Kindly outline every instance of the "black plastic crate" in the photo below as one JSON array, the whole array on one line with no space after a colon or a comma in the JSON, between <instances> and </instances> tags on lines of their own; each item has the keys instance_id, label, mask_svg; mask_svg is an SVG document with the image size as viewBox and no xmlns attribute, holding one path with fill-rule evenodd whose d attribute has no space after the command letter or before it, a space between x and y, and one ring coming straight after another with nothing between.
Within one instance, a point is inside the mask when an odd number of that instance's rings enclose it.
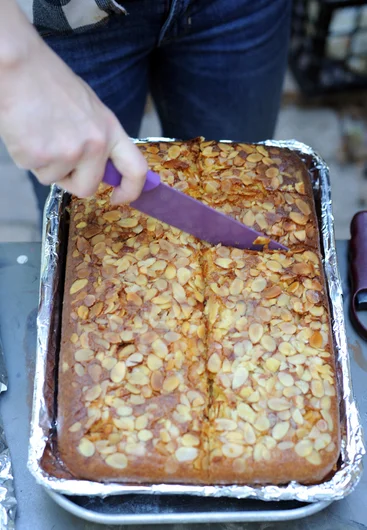
<instances>
[{"instance_id":1,"label":"black plastic crate","mask_svg":"<svg viewBox=\"0 0 367 530\"><path fill-rule=\"evenodd\" d=\"M293 0L293 12L289 62L290 68L302 92L307 95L321 95L327 93L355 89L362 89L367 88L367 0Z\"/></svg>"}]
</instances>

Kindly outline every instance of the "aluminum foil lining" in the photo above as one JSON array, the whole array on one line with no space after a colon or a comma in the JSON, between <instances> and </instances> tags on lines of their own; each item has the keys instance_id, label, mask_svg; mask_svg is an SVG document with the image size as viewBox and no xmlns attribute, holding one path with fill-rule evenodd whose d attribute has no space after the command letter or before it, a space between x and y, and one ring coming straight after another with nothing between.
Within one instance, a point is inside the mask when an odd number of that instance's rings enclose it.
<instances>
[{"instance_id":1,"label":"aluminum foil lining","mask_svg":"<svg viewBox=\"0 0 367 530\"><path fill-rule=\"evenodd\" d=\"M13 530L15 527L15 521L17 501L16 501L13 482L13 477L10 452L7 443L4 429L1 419L0 421L0 528L3 530ZM0 393L6 391L8 386L8 379L5 364L4 354L0 338Z\"/></svg>"},{"instance_id":2,"label":"aluminum foil lining","mask_svg":"<svg viewBox=\"0 0 367 530\"><path fill-rule=\"evenodd\" d=\"M250 498L269 501L286 500L297 500L303 502L331 501L343 498L355 488L362 476L362 459L365 452L361 423L353 394L343 310L342 289L337 263L329 170L324 161L309 147L297 141L265 141L265 145L288 148L296 152L305 162L311 175L322 242L322 255L331 308L332 330L336 358L337 378L340 400L341 438L341 451L337 471L329 480L317 485L303 485L293 482L283 486L270 485L262 486L217 486L213 485L203 486L172 484L139 485L107 484L70 478L61 474L55 475L49 465L45 464L45 454L52 453L52 435L55 431L55 399L61 301L63 286L63 267L66 245L62 226L64 217L67 213L68 194L53 186L45 208L38 321L38 341L33 411L28 466L39 484L58 493L72 495L106 496L124 494L173 494L217 497ZM135 141L139 143L175 140L166 138L149 138Z\"/></svg>"}]
</instances>

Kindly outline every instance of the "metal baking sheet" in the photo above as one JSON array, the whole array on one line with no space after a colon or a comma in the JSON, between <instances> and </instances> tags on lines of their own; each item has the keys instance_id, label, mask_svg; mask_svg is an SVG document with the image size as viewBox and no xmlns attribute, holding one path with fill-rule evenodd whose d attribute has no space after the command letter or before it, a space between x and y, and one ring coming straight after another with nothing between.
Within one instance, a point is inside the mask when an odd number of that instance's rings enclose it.
<instances>
[{"instance_id":1,"label":"metal baking sheet","mask_svg":"<svg viewBox=\"0 0 367 530\"><path fill-rule=\"evenodd\" d=\"M59 505L70 513L90 522L111 525L147 525L209 523L219 523L223 525L222 530L231 530L231 523L250 522L288 521L308 517L321 511L331 504L330 502L301 503L297 501L269 502L257 501L252 499L204 498L195 496L165 495L128 495L107 497L102 500L97 497L69 497L47 490L52 499Z\"/></svg>"},{"instance_id":2,"label":"metal baking sheet","mask_svg":"<svg viewBox=\"0 0 367 530\"><path fill-rule=\"evenodd\" d=\"M331 190L328 168L324 162L310 147L295 141L266 141L265 145L290 148L303 159L309 171L313 187L320 230L323 261L331 309L332 329L336 359L337 381L340 399L341 437L341 451L337 471L330 479L320 484L306 486L293 482L283 486L268 485L248 486L244 485L222 486L209 485L203 486L171 484L138 485L108 484L76 479L69 475L57 458L56 445L56 414L57 370L64 268L67 239L68 194L54 186L45 208L41 271L37 358L28 467L39 483L53 492L69 495L107 496L126 494L148 494L191 495L207 497L225 497L271 501L327 502L343 498L356 487L362 475L362 458L365 451L361 424L353 395L343 311L341 280L338 271L332 209ZM136 143L163 141L168 142L175 139L159 138L147 138Z\"/></svg>"}]
</instances>

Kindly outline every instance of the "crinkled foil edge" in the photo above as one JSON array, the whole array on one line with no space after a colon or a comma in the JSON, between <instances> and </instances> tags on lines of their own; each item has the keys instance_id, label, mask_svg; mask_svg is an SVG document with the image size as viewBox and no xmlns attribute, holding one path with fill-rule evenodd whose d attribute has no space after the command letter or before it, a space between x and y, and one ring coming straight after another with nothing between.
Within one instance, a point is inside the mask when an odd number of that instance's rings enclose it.
<instances>
[{"instance_id":1,"label":"crinkled foil edge","mask_svg":"<svg viewBox=\"0 0 367 530\"><path fill-rule=\"evenodd\" d=\"M285 147L295 151L301 158L311 160L315 194L321 198L321 214L319 218L323 247L323 261L331 306L332 330L335 347L338 383L341 406L341 455L338 469L329 481L314 485L304 485L294 482L284 486L269 485L263 486L217 486L213 485L199 486L172 484L138 485L107 484L84 480L55 478L41 468L41 459L46 447L51 422L45 404L44 390L48 354L49 334L54 332L50 326L52 301L59 278L59 252L60 242L59 235L60 221L63 210L64 192L54 185L45 208L40 287L40 301L38 319L38 340L35 385L28 466L39 484L56 492L69 495L107 496L111 495L143 493L148 494L182 494L211 497L251 498L264 501L295 500L303 502L332 501L344 498L357 486L362 474L362 459L365 452L361 423L353 394L343 310L343 295L337 262L329 171L323 159L311 148L304 144L294 140L288 141L265 141L265 145L277 147ZM167 138L148 138L136 140L137 143L176 140Z\"/></svg>"},{"instance_id":2,"label":"crinkled foil edge","mask_svg":"<svg viewBox=\"0 0 367 530\"><path fill-rule=\"evenodd\" d=\"M13 530L15 526L16 509L17 505L14 488L13 476L10 451L7 442L3 423L0 418L0 528L4 530ZM5 364L4 354L0 338L0 394L8 389L8 379Z\"/></svg>"}]
</instances>

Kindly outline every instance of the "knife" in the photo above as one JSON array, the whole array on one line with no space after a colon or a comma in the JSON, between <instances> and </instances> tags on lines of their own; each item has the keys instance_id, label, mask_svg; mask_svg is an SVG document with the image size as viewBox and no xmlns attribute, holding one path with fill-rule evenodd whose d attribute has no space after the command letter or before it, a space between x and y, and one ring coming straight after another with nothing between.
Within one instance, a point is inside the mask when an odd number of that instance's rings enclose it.
<instances>
[{"instance_id":1,"label":"knife","mask_svg":"<svg viewBox=\"0 0 367 530\"><path fill-rule=\"evenodd\" d=\"M161 182L160 176L149 169L146 176L146 180L141 194L138 199L130 203L130 206L150 216L214 245L221 244L225 246L254 250L262 250L264 245L254 244L258 237L269 239L266 235L256 231L232 218ZM109 159L102 181L114 187L120 186L122 176ZM268 247L271 250L279 250L288 251L287 247L270 239Z\"/></svg>"}]
</instances>

